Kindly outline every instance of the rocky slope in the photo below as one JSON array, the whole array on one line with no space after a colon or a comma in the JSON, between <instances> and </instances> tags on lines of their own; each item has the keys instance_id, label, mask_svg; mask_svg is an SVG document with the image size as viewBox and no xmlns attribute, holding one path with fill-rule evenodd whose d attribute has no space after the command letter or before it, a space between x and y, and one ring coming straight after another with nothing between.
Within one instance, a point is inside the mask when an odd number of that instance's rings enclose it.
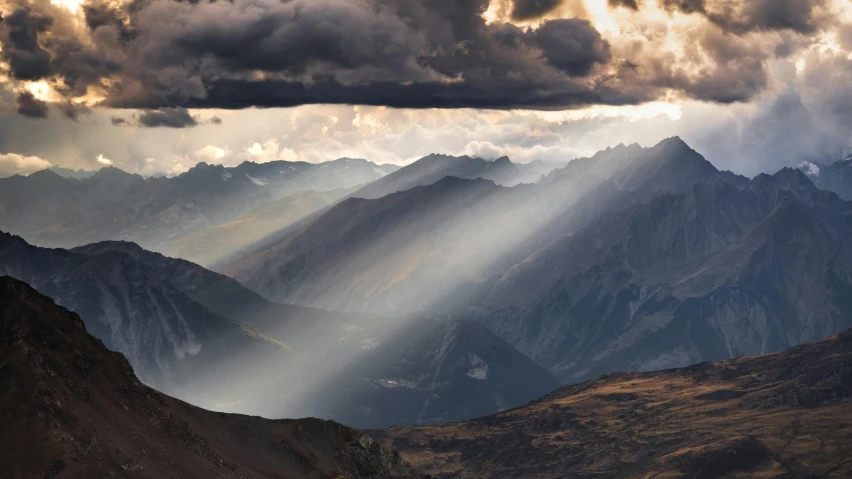
<instances>
[{"instance_id":1,"label":"rocky slope","mask_svg":"<svg viewBox=\"0 0 852 479\"><path fill-rule=\"evenodd\" d=\"M23 283L5 276L0 281L0 383L3 387L0 408L4 411L0 433L0 470L10 477L39 477L60 478L85 477L196 478L415 478L415 473L395 453L381 447L363 433L333 422L312 419L272 421L254 417L209 412L162 394L140 383L124 356L107 350L101 342L88 334L80 317L62 308Z\"/></svg>"},{"instance_id":2,"label":"rocky slope","mask_svg":"<svg viewBox=\"0 0 852 479\"><path fill-rule=\"evenodd\" d=\"M846 299L852 291L852 205L816 188L800 172L787 169L773 176L762 175L740 188L721 180L711 184L698 184L682 194L658 196L620 212L604 216L578 232L558 238L505 273L477 307L478 319L521 351L551 369L562 381L574 381L617 370L648 370L769 352L825 337L852 325L852 308Z\"/></svg>"},{"instance_id":3,"label":"rocky slope","mask_svg":"<svg viewBox=\"0 0 852 479\"><path fill-rule=\"evenodd\" d=\"M780 353L697 365L688 368L649 373L621 373L562 388L527 406L480 419L437 427L406 427L372 433L387 446L397 447L403 456L433 478L584 477L644 478L649 477L733 478L776 477L851 477L852 465L852 330L837 336Z\"/></svg>"}]
</instances>

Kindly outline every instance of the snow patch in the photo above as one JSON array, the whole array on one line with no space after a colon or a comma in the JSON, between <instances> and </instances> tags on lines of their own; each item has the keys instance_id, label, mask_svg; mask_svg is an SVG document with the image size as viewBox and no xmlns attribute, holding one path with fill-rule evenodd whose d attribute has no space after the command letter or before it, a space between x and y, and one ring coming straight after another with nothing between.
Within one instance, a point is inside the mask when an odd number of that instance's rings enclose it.
<instances>
[{"instance_id":1,"label":"snow patch","mask_svg":"<svg viewBox=\"0 0 852 479\"><path fill-rule=\"evenodd\" d=\"M232 174L229 172L224 170L221 172L221 176L223 180L223 181L227 181L232 178Z\"/></svg>"},{"instance_id":2,"label":"snow patch","mask_svg":"<svg viewBox=\"0 0 852 479\"><path fill-rule=\"evenodd\" d=\"M267 181L261 179L255 178L247 174L245 176L252 181L255 185L259 186L264 187L268 185Z\"/></svg>"},{"instance_id":3,"label":"snow patch","mask_svg":"<svg viewBox=\"0 0 852 479\"><path fill-rule=\"evenodd\" d=\"M473 353L468 354L472 368L467 372L467 376L477 380L486 380L488 373L488 367L487 363L482 360L479 356Z\"/></svg>"},{"instance_id":4,"label":"snow patch","mask_svg":"<svg viewBox=\"0 0 852 479\"><path fill-rule=\"evenodd\" d=\"M377 167L372 167L373 171L379 175L381 177L383 177L387 175L387 173L381 169Z\"/></svg>"}]
</instances>

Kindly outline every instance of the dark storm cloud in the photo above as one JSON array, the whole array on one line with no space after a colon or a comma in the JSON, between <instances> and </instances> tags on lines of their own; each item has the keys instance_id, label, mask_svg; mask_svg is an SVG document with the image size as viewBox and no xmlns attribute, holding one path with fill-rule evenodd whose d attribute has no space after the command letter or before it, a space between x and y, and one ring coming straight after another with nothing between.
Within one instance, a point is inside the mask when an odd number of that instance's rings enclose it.
<instances>
[{"instance_id":1,"label":"dark storm cloud","mask_svg":"<svg viewBox=\"0 0 852 479\"><path fill-rule=\"evenodd\" d=\"M603 39L600 34L587 20L572 19L548 21L540 28L534 31L535 42L541 48L543 55L552 66L572 76L583 76L588 74L595 64L608 63L611 57L609 44Z\"/></svg>"},{"instance_id":2,"label":"dark storm cloud","mask_svg":"<svg viewBox=\"0 0 852 479\"><path fill-rule=\"evenodd\" d=\"M4 61L8 62L12 77L19 80L39 80L51 74L51 57L49 52L41 47L38 40L40 34L47 32L53 22L52 17L35 11L28 7L22 7L15 10L5 18L0 17L0 40L3 46L0 56Z\"/></svg>"},{"instance_id":3,"label":"dark storm cloud","mask_svg":"<svg viewBox=\"0 0 852 479\"><path fill-rule=\"evenodd\" d=\"M487 24L483 18L489 0L251 0L187 2L164 0L136 0L122 6L103 0L90 0L83 5L84 23L73 22L68 11L45 0L17 0L17 6L0 24L1 57L9 64L9 76L19 80L51 79L59 92L71 100L95 89L107 95L101 106L157 110L137 120L142 126L192 126L190 114L167 108L230 108L288 106L314 103L356 103L402 107L461 107L557 109L594 104L634 104L661 98L672 88L694 98L722 102L744 101L765 87L764 58L747 50L746 56L732 57L719 47L709 50L716 64L705 68L713 73L702 79L693 79L651 54L622 60L589 21L578 19L544 21L538 28L523 30L511 24ZM720 10L702 0L660 0L668 9L701 14L732 31L779 29L806 31L814 22L808 3L796 0L755 0L737 8ZM540 17L558 6L562 0L516 0L512 15L527 18ZM610 0L628 8L638 7L636 0Z\"/></svg>"},{"instance_id":4,"label":"dark storm cloud","mask_svg":"<svg viewBox=\"0 0 852 479\"><path fill-rule=\"evenodd\" d=\"M512 20L527 20L539 18L550 12L563 3L563 0L515 0L513 3Z\"/></svg>"},{"instance_id":5,"label":"dark storm cloud","mask_svg":"<svg viewBox=\"0 0 852 479\"><path fill-rule=\"evenodd\" d=\"M824 0L751 0L747 1L735 0L659 0L660 4L668 10L677 10L689 14L700 14L724 30L737 34L741 34L758 31L767 31L790 30L804 34L813 33L819 26L815 11L824 4Z\"/></svg>"},{"instance_id":6,"label":"dark storm cloud","mask_svg":"<svg viewBox=\"0 0 852 479\"><path fill-rule=\"evenodd\" d=\"M25 91L18 94L16 98L16 110L18 114L32 118L48 118L48 108L46 102L39 100L33 96L33 94Z\"/></svg>"},{"instance_id":7,"label":"dark storm cloud","mask_svg":"<svg viewBox=\"0 0 852 479\"><path fill-rule=\"evenodd\" d=\"M164 108L146 111L141 114L138 119L139 126L146 127L184 128L194 126L198 124L197 120L191 116L185 108Z\"/></svg>"},{"instance_id":8,"label":"dark storm cloud","mask_svg":"<svg viewBox=\"0 0 852 479\"><path fill-rule=\"evenodd\" d=\"M608 0L608 5L612 8L624 7L638 12L640 6L638 0Z\"/></svg>"}]
</instances>

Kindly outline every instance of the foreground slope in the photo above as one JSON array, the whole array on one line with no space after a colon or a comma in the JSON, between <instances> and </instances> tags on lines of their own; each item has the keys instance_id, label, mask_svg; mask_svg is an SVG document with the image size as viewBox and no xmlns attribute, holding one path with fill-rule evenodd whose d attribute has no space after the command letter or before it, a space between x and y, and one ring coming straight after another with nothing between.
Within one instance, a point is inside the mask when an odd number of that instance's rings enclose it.
<instances>
[{"instance_id":1,"label":"foreground slope","mask_svg":"<svg viewBox=\"0 0 852 479\"><path fill-rule=\"evenodd\" d=\"M400 450L403 456L434 478L583 477L618 477L625 478L668 477L712 478L723 477L852 477L852 330L823 341L800 346L781 353L692 366L687 368L650 373L614 374L581 384L567 386L530 405L485 418L438 427L406 427L374 432L374 436Z\"/></svg>"},{"instance_id":2,"label":"foreground slope","mask_svg":"<svg viewBox=\"0 0 852 479\"><path fill-rule=\"evenodd\" d=\"M32 477L267 478L411 478L415 476L397 455L387 451L360 432L335 423L313 419L272 421L255 417L221 414L203 410L162 394L141 384L123 355L108 351L102 343L88 334L79 316L58 306L22 282L2 276L0 286L0 410L5 411L0 430L0 469L5 477Z\"/></svg>"}]
</instances>

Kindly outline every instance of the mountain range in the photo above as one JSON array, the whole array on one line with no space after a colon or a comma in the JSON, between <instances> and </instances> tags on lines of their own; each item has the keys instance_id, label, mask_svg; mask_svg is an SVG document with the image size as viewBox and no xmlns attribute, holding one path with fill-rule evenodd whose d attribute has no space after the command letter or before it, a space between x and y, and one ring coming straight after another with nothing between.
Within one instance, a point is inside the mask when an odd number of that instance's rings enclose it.
<instances>
[{"instance_id":1,"label":"mountain range","mask_svg":"<svg viewBox=\"0 0 852 479\"><path fill-rule=\"evenodd\" d=\"M687 424L669 416L641 416L652 403L670 401L664 392L684 390L683 403L703 410L704 379L720 387L720 413L738 417L739 398L780 388L786 380L824 385L831 374L820 369L809 377L784 376L792 363L772 353L830 336L852 326L852 207L844 190L847 162L818 168L787 169L749 179L717 168L677 137L652 146L620 145L555 168L462 156L430 155L402 168L380 166L364 160L344 159L318 165L288 162L246 163L232 168L202 163L179 177L145 178L108 167L92 174L47 171L0 181L0 226L14 234L0 233L0 272L22 280L77 315L105 346L124 355L142 383L206 409L275 417L318 417L365 429L396 428L371 434L435 477L507 477L510 464L525 462L514 451L535 460L526 475L557 478L559 469L589 476L636 467L651 474L717 477L705 469L729 450L764 459L718 473L748 475L750 471L843 471L844 463L820 468L787 456L775 441L726 423L706 422L739 439L698 442L681 434L654 439L649 429L633 442L619 442L628 417L681 430ZM317 420L308 427L368 445L361 433ZM307 455L328 475L331 453L343 445L335 440ZM843 365L810 352L802 357L804 371L824 359L843 377ZM600 410L600 417L578 424L574 408ZM645 457L640 446L658 440L666 446ZM770 354L763 367L737 357ZM842 411L819 409L812 418L843 416ZM488 452L476 436L491 437L497 446ZM570 383L581 383L536 402L528 403ZM762 413L744 413L744 419L770 422ZM726 371L746 361L742 378ZM685 368L679 372L649 373L665 368ZM708 361L728 361L710 366L689 366Z\"/></svg>"},{"instance_id":2,"label":"mountain range","mask_svg":"<svg viewBox=\"0 0 852 479\"><path fill-rule=\"evenodd\" d=\"M485 179L448 178L375 199L350 198L294 228L278 242L225 266L222 271L262 294L278 301L343 311L362 311L394 316L424 310L464 312L568 383L619 370L642 371L770 352L822 338L851 326L852 311L845 299L852 290L850 203L816 187L801 171L788 169L750 179L718 170L677 137L648 148L621 145L573 162L534 183L505 188Z\"/></svg>"},{"instance_id":3,"label":"mountain range","mask_svg":"<svg viewBox=\"0 0 852 479\"><path fill-rule=\"evenodd\" d=\"M364 160L345 158L320 164L279 161L258 164L249 162L233 167L200 163L188 171L175 177L145 177L127 173L115 167L106 167L91 175L68 174L64 171L44 170L26 177L16 176L0 179L0 230L21 234L40 246L71 247L103 240L131 240L153 249L214 226L232 221L271 201L300 192L346 189L376 180L397 169L391 165L378 165Z\"/></svg>"},{"instance_id":4,"label":"mountain range","mask_svg":"<svg viewBox=\"0 0 852 479\"><path fill-rule=\"evenodd\" d=\"M23 283L8 277L0 277L0 367L3 390L0 401L4 414L0 437L0 469L5 477L38 477L61 478L81 477L234 478L390 478L414 478L419 476L396 454L385 449L363 433L333 422L312 419L271 421L256 417L222 414L205 410L155 391L138 381L128 361L120 354L107 350L102 342L89 335L79 316L61 307Z\"/></svg>"},{"instance_id":5,"label":"mountain range","mask_svg":"<svg viewBox=\"0 0 852 479\"><path fill-rule=\"evenodd\" d=\"M207 411L151 389L137 380L127 360L87 333L82 319L16 279L0 276L0 379L4 388L0 400L4 414L0 437L0 470L13 477L178 477L364 479L479 477L697 477L846 477L852 473L852 435L852 331L780 353L651 373L619 373L560 388L527 405L482 418L439 426L411 426L363 432L332 422L315 419L277 420Z\"/></svg>"},{"instance_id":6,"label":"mountain range","mask_svg":"<svg viewBox=\"0 0 852 479\"><path fill-rule=\"evenodd\" d=\"M466 419L521 405L553 389L559 383L546 371L470 319L422 314L395 320L365 314L339 313L270 302L232 279L184 260L166 257L129 242L101 242L69 250L36 248L15 235L0 234L0 272L25 280L83 318L90 332L111 348L124 354L144 383L197 405L276 417L318 416L364 427L372 427ZM479 376L467 374L478 367L490 371ZM338 397L350 398L343 407L335 403ZM405 402L395 400L404 390Z\"/></svg>"}]
</instances>

